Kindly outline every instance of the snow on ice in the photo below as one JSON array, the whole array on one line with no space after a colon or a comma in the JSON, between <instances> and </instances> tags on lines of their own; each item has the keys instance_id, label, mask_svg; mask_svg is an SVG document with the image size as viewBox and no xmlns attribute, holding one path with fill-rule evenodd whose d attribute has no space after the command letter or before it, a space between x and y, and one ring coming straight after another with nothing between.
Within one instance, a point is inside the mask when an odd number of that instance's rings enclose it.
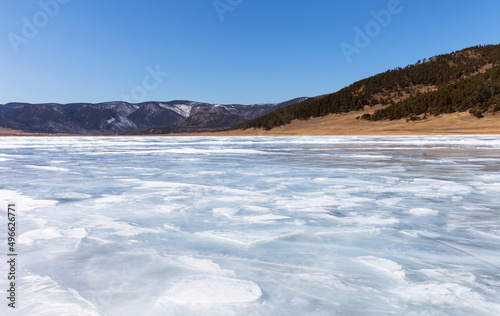
<instances>
[{"instance_id":1,"label":"snow on ice","mask_svg":"<svg viewBox=\"0 0 500 316\"><path fill-rule=\"evenodd\" d=\"M2 139L0 154L0 233L6 237L6 203L15 201L18 207L19 313L23 315L414 315L498 315L500 302L500 136L477 136L333 137L77 137L43 138L11 137ZM0 288L7 289L6 278L0 278ZM0 256L7 255L3 246Z\"/></svg>"}]
</instances>

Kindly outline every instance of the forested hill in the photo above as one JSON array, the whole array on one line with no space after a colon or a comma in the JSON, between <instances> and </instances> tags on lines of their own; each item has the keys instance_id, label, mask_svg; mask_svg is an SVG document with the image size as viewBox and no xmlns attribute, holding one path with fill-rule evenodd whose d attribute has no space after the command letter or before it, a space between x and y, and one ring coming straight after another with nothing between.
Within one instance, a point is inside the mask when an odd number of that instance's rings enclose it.
<instances>
[{"instance_id":1,"label":"forested hill","mask_svg":"<svg viewBox=\"0 0 500 316\"><path fill-rule=\"evenodd\" d=\"M431 115L468 111L480 119L485 113L494 113L500 110L500 45L474 46L473 47L449 54L436 56L419 61L415 64L391 70L357 82L337 92L289 106L235 126L232 129L262 128L269 130L275 127L287 124L296 119L303 120L335 113L341 113L360 110L368 110L372 107L377 106L377 110L372 114L365 114L360 119L372 120L395 119L407 118L413 120L424 119Z\"/></svg>"}]
</instances>

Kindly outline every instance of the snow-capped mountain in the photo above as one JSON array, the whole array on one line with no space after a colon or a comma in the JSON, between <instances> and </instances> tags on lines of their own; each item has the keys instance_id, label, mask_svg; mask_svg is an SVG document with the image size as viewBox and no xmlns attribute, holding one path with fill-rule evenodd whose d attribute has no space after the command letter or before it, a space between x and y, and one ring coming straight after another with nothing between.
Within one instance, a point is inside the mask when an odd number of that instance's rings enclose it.
<instances>
[{"instance_id":1,"label":"snow-capped mountain","mask_svg":"<svg viewBox=\"0 0 500 316\"><path fill-rule=\"evenodd\" d=\"M229 105L213 104L189 101L149 102L134 104L123 102L108 102L96 104L86 103L59 104L51 103L45 104L11 103L0 105L0 127L31 133L101 134L129 133L174 132L192 132L215 131L228 128L245 121L271 112L277 109L303 101L306 98L298 98L283 103L247 105L233 104Z\"/></svg>"}]
</instances>

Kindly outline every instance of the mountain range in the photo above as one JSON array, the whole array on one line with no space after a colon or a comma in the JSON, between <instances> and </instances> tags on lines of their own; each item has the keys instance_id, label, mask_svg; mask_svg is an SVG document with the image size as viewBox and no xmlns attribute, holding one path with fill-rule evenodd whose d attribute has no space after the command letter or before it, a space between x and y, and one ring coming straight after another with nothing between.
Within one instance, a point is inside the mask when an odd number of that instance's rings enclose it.
<instances>
[{"instance_id":1,"label":"mountain range","mask_svg":"<svg viewBox=\"0 0 500 316\"><path fill-rule=\"evenodd\" d=\"M233 104L229 105L213 104L189 101L151 102L136 104L124 102L108 102L96 104L86 103L60 104L51 103L47 104L12 103L0 105L0 127L21 131L27 133L70 134L88 135L170 133L191 132L203 132L216 131L229 128L237 124L271 112L285 106L291 105L302 101L307 98L298 98L280 103L247 105Z\"/></svg>"}]
</instances>

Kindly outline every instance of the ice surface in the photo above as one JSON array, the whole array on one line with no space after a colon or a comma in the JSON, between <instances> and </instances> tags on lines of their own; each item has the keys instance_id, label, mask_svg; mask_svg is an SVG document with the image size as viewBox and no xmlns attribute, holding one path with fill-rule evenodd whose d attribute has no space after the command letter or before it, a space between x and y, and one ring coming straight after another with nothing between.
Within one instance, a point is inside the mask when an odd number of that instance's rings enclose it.
<instances>
[{"instance_id":1,"label":"ice surface","mask_svg":"<svg viewBox=\"0 0 500 316\"><path fill-rule=\"evenodd\" d=\"M0 236L6 236L6 210L8 202L16 202L18 210L17 238L19 315L344 315L499 315L500 298L500 136L480 135L476 136L334 137L121 137L3 138L0 152ZM1 277L0 288L7 289L7 279ZM0 316L5 314L6 304L0 304ZM0 274L7 269L6 263L0 264ZM5 257L6 247L1 247L0 256Z\"/></svg>"},{"instance_id":2,"label":"ice surface","mask_svg":"<svg viewBox=\"0 0 500 316\"><path fill-rule=\"evenodd\" d=\"M19 244L33 245L34 241L41 240L47 240L60 238L69 239L76 239L80 240L87 237L88 233L85 229L81 228L76 229L64 230L52 227L47 228L34 230L26 232L19 236L18 240Z\"/></svg>"},{"instance_id":3,"label":"ice surface","mask_svg":"<svg viewBox=\"0 0 500 316\"><path fill-rule=\"evenodd\" d=\"M97 316L102 315L93 304L82 297L74 289L62 287L47 276L41 276L28 273L24 273L21 285L17 290L24 296L25 302L18 307L18 314L23 315L52 315L56 316L79 315Z\"/></svg>"}]
</instances>

